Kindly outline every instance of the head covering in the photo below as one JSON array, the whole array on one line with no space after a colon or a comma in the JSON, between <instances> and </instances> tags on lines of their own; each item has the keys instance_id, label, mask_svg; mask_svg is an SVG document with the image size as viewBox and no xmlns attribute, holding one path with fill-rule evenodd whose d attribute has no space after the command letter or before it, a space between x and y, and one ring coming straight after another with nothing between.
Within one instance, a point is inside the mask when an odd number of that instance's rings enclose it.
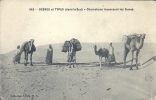
<instances>
[{"instance_id":1,"label":"head covering","mask_svg":"<svg viewBox=\"0 0 156 100\"><path fill-rule=\"evenodd\" d=\"M108 45L112 45L112 43L111 43Z\"/></svg>"},{"instance_id":2,"label":"head covering","mask_svg":"<svg viewBox=\"0 0 156 100\"><path fill-rule=\"evenodd\" d=\"M20 45L18 45L17 48L18 50L20 47Z\"/></svg>"},{"instance_id":3,"label":"head covering","mask_svg":"<svg viewBox=\"0 0 156 100\"><path fill-rule=\"evenodd\" d=\"M30 39L30 43L31 41L33 44L34 40L35 39Z\"/></svg>"},{"instance_id":4,"label":"head covering","mask_svg":"<svg viewBox=\"0 0 156 100\"><path fill-rule=\"evenodd\" d=\"M49 46L50 50L52 47L50 43Z\"/></svg>"}]
</instances>

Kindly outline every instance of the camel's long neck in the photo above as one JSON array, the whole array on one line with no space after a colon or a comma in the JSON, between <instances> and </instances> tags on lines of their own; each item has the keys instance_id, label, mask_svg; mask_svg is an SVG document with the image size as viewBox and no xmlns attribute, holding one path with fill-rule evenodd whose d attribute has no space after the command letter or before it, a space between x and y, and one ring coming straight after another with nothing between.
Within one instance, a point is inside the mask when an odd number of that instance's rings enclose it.
<instances>
[{"instance_id":1,"label":"camel's long neck","mask_svg":"<svg viewBox=\"0 0 156 100\"><path fill-rule=\"evenodd\" d=\"M144 42L144 38L141 38L140 41L138 48L139 49L141 49L143 46Z\"/></svg>"},{"instance_id":2,"label":"camel's long neck","mask_svg":"<svg viewBox=\"0 0 156 100\"><path fill-rule=\"evenodd\" d=\"M97 48L94 48L94 51L96 55L98 55Z\"/></svg>"}]
</instances>

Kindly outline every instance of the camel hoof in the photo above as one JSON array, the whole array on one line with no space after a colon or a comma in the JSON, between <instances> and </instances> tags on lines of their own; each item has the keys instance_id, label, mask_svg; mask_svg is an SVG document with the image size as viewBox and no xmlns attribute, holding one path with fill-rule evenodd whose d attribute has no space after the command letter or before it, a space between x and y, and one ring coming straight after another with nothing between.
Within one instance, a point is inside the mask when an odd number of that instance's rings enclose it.
<instances>
[{"instance_id":1,"label":"camel hoof","mask_svg":"<svg viewBox=\"0 0 156 100\"><path fill-rule=\"evenodd\" d=\"M130 70L133 70L131 67Z\"/></svg>"}]
</instances>

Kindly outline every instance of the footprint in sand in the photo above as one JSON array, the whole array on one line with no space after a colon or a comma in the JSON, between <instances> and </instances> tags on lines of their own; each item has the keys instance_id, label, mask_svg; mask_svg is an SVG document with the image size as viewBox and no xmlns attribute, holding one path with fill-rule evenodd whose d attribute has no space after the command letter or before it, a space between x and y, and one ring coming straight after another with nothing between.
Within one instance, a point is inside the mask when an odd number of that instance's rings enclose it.
<instances>
[{"instance_id":1,"label":"footprint in sand","mask_svg":"<svg viewBox=\"0 0 156 100\"><path fill-rule=\"evenodd\" d=\"M84 86L86 87L90 86L88 85Z\"/></svg>"},{"instance_id":2,"label":"footprint in sand","mask_svg":"<svg viewBox=\"0 0 156 100\"><path fill-rule=\"evenodd\" d=\"M76 85L78 84L72 84L72 86Z\"/></svg>"},{"instance_id":3,"label":"footprint in sand","mask_svg":"<svg viewBox=\"0 0 156 100\"><path fill-rule=\"evenodd\" d=\"M112 88L108 88L107 91L110 91L111 89Z\"/></svg>"},{"instance_id":4,"label":"footprint in sand","mask_svg":"<svg viewBox=\"0 0 156 100\"><path fill-rule=\"evenodd\" d=\"M147 75L146 77L145 75L145 80L149 82L153 80L153 77L151 75Z\"/></svg>"},{"instance_id":5,"label":"footprint in sand","mask_svg":"<svg viewBox=\"0 0 156 100\"><path fill-rule=\"evenodd\" d=\"M88 88L86 91L81 94L82 95L86 94L89 90Z\"/></svg>"}]
</instances>

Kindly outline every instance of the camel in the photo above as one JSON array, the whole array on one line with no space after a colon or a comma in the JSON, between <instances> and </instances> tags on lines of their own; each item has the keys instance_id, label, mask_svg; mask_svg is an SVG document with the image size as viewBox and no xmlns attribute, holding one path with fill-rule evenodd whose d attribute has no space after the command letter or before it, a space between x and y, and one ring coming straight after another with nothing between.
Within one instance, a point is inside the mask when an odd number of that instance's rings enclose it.
<instances>
[{"instance_id":1,"label":"camel","mask_svg":"<svg viewBox=\"0 0 156 100\"><path fill-rule=\"evenodd\" d=\"M64 53L68 52L68 54L67 59L68 57L67 64L66 65L70 64L70 69L71 67L72 62L73 64L73 68L75 63L76 65L76 52L81 50L82 48L81 44L78 39L73 38L69 41L65 41L64 45L62 47L62 52L66 52Z\"/></svg>"},{"instance_id":2,"label":"camel","mask_svg":"<svg viewBox=\"0 0 156 100\"><path fill-rule=\"evenodd\" d=\"M34 51L35 53L36 49L34 43L33 45L34 41L32 38L30 41L24 43L22 48L21 49L21 54L24 50L25 56L25 58L24 65L27 66L28 56L30 53L30 60L31 64L30 62L31 66L33 66L32 61L32 56Z\"/></svg>"},{"instance_id":3,"label":"camel","mask_svg":"<svg viewBox=\"0 0 156 100\"><path fill-rule=\"evenodd\" d=\"M99 56L100 64L100 68L102 69L101 65L102 63L102 57L105 57L105 65L106 67L106 62L108 62L108 58L109 52L106 48L100 48L97 52L97 46L95 45L93 45L94 50L95 54ZM107 65L108 65L108 64L107 63Z\"/></svg>"},{"instance_id":4,"label":"camel","mask_svg":"<svg viewBox=\"0 0 156 100\"><path fill-rule=\"evenodd\" d=\"M133 60L136 59L136 67L138 70L138 57L140 50L141 49L142 49L144 42L145 36L147 35L143 34L131 34L133 35L124 36L124 68L126 68L126 58L130 50L132 54L131 67L130 65L130 70L132 70ZM134 53L136 50L136 58L132 58L134 57Z\"/></svg>"}]
</instances>

